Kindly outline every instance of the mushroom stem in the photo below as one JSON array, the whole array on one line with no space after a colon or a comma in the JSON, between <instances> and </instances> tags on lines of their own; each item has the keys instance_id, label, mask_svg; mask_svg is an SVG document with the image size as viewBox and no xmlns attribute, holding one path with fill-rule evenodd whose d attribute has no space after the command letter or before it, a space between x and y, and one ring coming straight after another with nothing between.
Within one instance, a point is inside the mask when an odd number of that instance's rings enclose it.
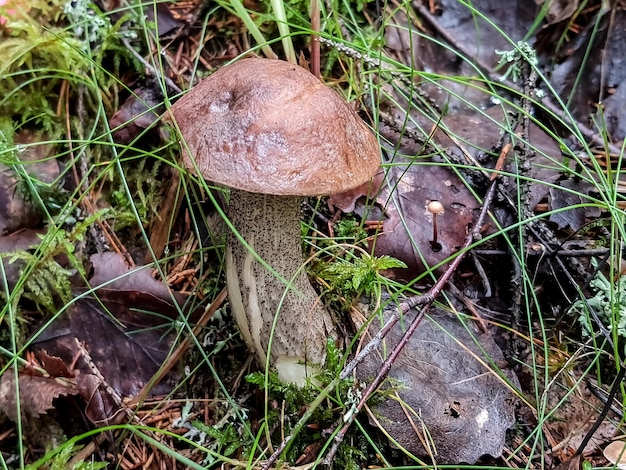
<instances>
[{"instance_id":1,"label":"mushroom stem","mask_svg":"<svg viewBox=\"0 0 626 470\"><path fill-rule=\"evenodd\" d=\"M437 220L437 213L434 213L433 216L433 229L432 244L435 245L437 244L438 237Z\"/></svg>"},{"instance_id":2,"label":"mushroom stem","mask_svg":"<svg viewBox=\"0 0 626 470\"><path fill-rule=\"evenodd\" d=\"M261 365L265 365L271 336L270 364L276 368L282 381L304 384L306 378L317 372L325 357L327 338L335 336L332 318L321 304L318 296L312 287L302 266L303 260L301 248L300 211L301 197L292 196L279 196L250 193L238 190L231 190L228 216L233 225L254 252L246 248L233 232L229 234L226 262L227 284L232 310L246 343ZM270 272L256 257L258 256L271 266L275 273ZM291 283L288 287L282 279Z\"/></svg>"}]
</instances>

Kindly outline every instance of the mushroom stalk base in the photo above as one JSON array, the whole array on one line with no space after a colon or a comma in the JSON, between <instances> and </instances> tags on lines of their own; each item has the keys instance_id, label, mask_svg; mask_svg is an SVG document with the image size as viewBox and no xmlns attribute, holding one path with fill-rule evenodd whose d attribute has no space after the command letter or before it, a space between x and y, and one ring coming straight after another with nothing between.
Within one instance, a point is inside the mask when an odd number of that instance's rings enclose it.
<instances>
[{"instance_id":1,"label":"mushroom stalk base","mask_svg":"<svg viewBox=\"0 0 626 470\"><path fill-rule=\"evenodd\" d=\"M301 247L300 210L301 198L293 196L278 196L249 193L237 190L231 190L228 216L234 226L253 251L245 247L233 233L229 234L227 254L227 284L232 311L248 347L254 352L260 364L265 366L271 337L270 365L276 368L282 381L303 385L306 379L318 371L324 360L328 338L336 336L332 319L309 282L304 268ZM257 256L271 266L275 274L258 261Z\"/></svg>"}]
</instances>

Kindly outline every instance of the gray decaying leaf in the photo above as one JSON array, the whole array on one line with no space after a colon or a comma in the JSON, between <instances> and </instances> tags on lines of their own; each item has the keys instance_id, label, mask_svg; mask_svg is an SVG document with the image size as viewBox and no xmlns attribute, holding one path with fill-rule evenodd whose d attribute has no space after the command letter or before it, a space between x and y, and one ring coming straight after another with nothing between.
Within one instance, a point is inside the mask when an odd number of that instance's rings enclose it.
<instances>
[{"instance_id":1,"label":"gray decaying leaf","mask_svg":"<svg viewBox=\"0 0 626 470\"><path fill-rule=\"evenodd\" d=\"M399 444L412 453L419 456L432 455L437 463L475 463L482 455L500 456L504 445L506 430L515 424L514 408L515 396L499 378L483 364L502 363L502 353L489 334L468 333L472 326L465 327L456 319L444 312L439 311L423 320L392 367L386 382L387 394L396 390L400 400L390 398L372 407L376 420ZM357 370L358 379L367 382L377 373L381 364L381 354L371 353ZM386 338L386 352L395 345L404 331L398 323ZM513 373L502 373L516 387L520 387ZM377 318L372 325L381 326ZM430 454L423 443L431 448ZM406 417L411 416L412 424Z\"/></svg>"},{"instance_id":2,"label":"gray decaying leaf","mask_svg":"<svg viewBox=\"0 0 626 470\"><path fill-rule=\"evenodd\" d=\"M474 66L476 62L493 69L501 58L497 51L512 50L511 41L522 40L531 27L536 16L536 6L531 2L522 0L506 1L480 0L471 2L471 7L467 4L454 0L443 0L437 2L438 13L432 16L453 42L452 47L442 46L435 33L425 34L413 26L413 20L407 21L404 9L398 9L385 28L385 45L390 54L412 68L443 76L459 76L472 77L477 75ZM432 80L423 80L419 87L440 107L446 106L452 112L461 112L471 108L468 103L479 105L487 104L489 97L483 88L481 81L475 81L471 87L465 81L438 79ZM454 51L455 44L462 47L469 60L462 60ZM494 26L506 32L507 37L499 32ZM474 9L480 11L485 17L476 14Z\"/></svg>"},{"instance_id":3,"label":"gray decaying leaf","mask_svg":"<svg viewBox=\"0 0 626 470\"><path fill-rule=\"evenodd\" d=\"M600 9L596 20L589 22L567 47L568 57L554 67L551 82L560 96L568 96L569 109L577 120L601 129L605 123L609 136L614 142L622 140L626 135L624 97L626 93L626 64L622 57L626 40L626 12L622 9ZM591 122L589 118L596 110L598 115ZM589 55L589 50L603 52ZM554 54L550 49L546 54ZM578 79L584 77L583 81Z\"/></svg>"},{"instance_id":4,"label":"gray decaying leaf","mask_svg":"<svg viewBox=\"0 0 626 470\"><path fill-rule=\"evenodd\" d=\"M560 187L572 190L572 192L564 191L554 187L550 187L550 206L551 210L563 209L569 207L569 209L551 214L549 220L557 224L559 229L564 229L568 227L572 231L577 231L586 224L587 209L583 207L571 207L585 202L585 195L592 189L592 185L585 182L569 179L559 182Z\"/></svg>"},{"instance_id":5,"label":"gray decaying leaf","mask_svg":"<svg viewBox=\"0 0 626 470\"><path fill-rule=\"evenodd\" d=\"M535 0L537 4L543 7L544 3L547 3L546 18L547 24L554 24L569 18L575 13L580 3L576 0L546 0Z\"/></svg>"}]
</instances>

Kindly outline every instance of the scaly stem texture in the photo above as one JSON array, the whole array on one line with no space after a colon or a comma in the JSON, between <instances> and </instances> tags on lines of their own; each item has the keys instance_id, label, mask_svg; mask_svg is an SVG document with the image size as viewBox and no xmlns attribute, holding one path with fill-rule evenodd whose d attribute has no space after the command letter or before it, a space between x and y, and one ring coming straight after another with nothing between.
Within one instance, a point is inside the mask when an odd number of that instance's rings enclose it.
<instances>
[{"instance_id":1,"label":"scaly stem texture","mask_svg":"<svg viewBox=\"0 0 626 470\"><path fill-rule=\"evenodd\" d=\"M270 365L277 368L282 380L303 384L304 378L317 371L317 366L323 364L327 339L334 336L334 326L331 316L322 305L318 296L312 287L302 266L303 262L301 247L300 211L301 198L292 196L275 196L232 190L228 212L231 222L253 251L247 248L233 232L229 236L227 258L227 282L232 311L248 346L255 354L260 364L265 365L273 328L270 357ZM256 258L260 258L273 268L273 273Z\"/></svg>"}]
</instances>

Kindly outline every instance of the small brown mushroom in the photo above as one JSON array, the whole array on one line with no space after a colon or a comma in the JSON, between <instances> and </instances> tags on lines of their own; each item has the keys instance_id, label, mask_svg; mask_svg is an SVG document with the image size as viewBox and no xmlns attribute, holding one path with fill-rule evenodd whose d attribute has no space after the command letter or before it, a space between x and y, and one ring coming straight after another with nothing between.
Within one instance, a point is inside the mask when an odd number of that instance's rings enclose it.
<instances>
[{"instance_id":1,"label":"small brown mushroom","mask_svg":"<svg viewBox=\"0 0 626 470\"><path fill-rule=\"evenodd\" d=\"M262 366L269 360L284 381L301 383L324 361L327 339L337 335L332 317L321 304L302 267L300 208L302 197L338 193L361 185L375 174L380 164L380 152L377 140L367 126L340 96L304 69L283 61L253 58L241 60L219 70L203 81L172 107L171 111L185 141L184 164L189 168L196 169L204 178L231 188L227 215L234 229L229 236L226 260L227 282L232 311L248 346Z\"/></svg>"},{"instance_id":2,"label":"small brown mushroom","mask_svg":"<svg viewBox=\"0 0 626 470\"><path fill-rule=\"evenodd\" d=\"M619 469L626 469L626 442L619 440L611 442L609 445L607 445L603 451L603 454L608 461Z\"/></svg>"}]
</instances>

